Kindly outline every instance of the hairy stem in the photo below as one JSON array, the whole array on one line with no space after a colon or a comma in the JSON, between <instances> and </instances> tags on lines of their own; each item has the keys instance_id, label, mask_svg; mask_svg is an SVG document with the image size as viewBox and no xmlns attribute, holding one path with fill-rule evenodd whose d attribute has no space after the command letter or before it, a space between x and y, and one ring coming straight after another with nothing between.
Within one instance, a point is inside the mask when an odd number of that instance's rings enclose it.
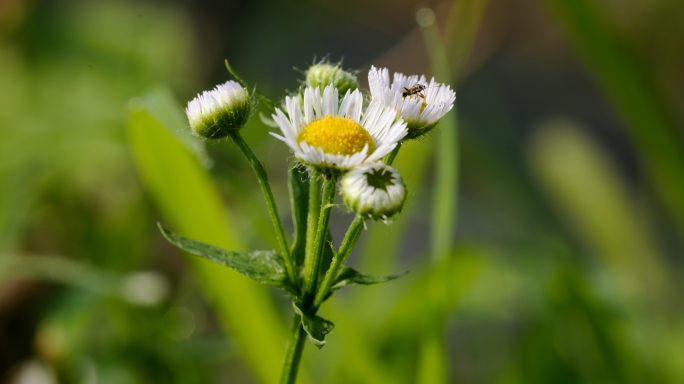
<instances>
[{"instance_id":1,"label":"hairy stem","mask_svg":"<svg viewBox=\"0 0 684 384\"><path fill-rule=\"evenodd\" d=\"M351 224L340 246L339 251L334 257L330 266L316 294L312 309L313 314L318 309L325 299L332 284L347 260L361 233L364 226L365 219L358 214Z\"/></svg>"},{"instance_id":2,"label":"hairy stem","mask_svg":"<svg viewBox=\"0 0 684 384\"><path fill-rule=\"evenodd\" d=\"M283 367L280 380L280 384L295 384L301 358L305 343L306 335L301 323L300 316L295 314L294 316L291 334L286 347L286 354L283 363Z\"/></svg>"},{"instance_id":3,"label":"hairy stem","mask_svg":"<svg viewBox=\"0 0 684 384\"><path fill-rule=\"evenodd\" d=\"M299 287L299 281L285 236L282 224L270 186L263 163L259 160L249 146L244 140L238 131L234 131L229 135L248 160L256 175L265 198L275 231L280 250L286 266L288 276L294 287Z\"/></svg>"},{"instance_id":4,"label":"hairy stem","mask_svg":"<svg viewBox=\"0 0 684 384\"><path fill-rule=\"evenodd\" d=\"M305 309L307 310L314 297L319 273L325 239L327 234L331 211L330 205L333 203L337 180L336 177L331 177L324 182L322 197L320 201L320 212L309 262L305 259L304 284L304 288L303 292Z\"/></svg>"},{"instance_id":5,"label":"hairy stem","mask_svg":"<svg viewBox=\"0 0 684 384\"><path fill-rule=\"evenodd\" d=\"M313 266L315 255L314 250L314 246L321 206L321 193L322 179L319 173L312 170L311 171L309 190L309 198L305 250L304 267L305 285L309 275ZM307 291L306 286L305 286L302 293L304 295Z\"/></svg>"}]
</instances>

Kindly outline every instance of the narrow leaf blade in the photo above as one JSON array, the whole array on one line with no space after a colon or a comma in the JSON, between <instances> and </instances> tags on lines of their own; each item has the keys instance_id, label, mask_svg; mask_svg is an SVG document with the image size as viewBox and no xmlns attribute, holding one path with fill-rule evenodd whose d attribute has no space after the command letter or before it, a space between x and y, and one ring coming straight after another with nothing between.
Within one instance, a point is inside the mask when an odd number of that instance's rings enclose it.
<instances>
[{"instance_id":1,"label":"narrow leaf blade","mask_svg":"<svg viewBox=\"0 0 684 384\"><path fill-rule=\"evenodd\" d=\"M345 267L340 273L330 289L333 291L349 285L369 285L387 282L393 280L397 279L407 274L409 271L400 274L387 276L378 276L362 274L354 269L353 268Z\"/></svg>"},{"instance_id":2,"label":"narrow leaf blade","mask_svg":"<svg viewBox=\"0 0 684 384\"><path fill-rule=\"evenodd\" d=\"M195 255L230 268L246 276L259 283L275 286L287 290L288 292L295 293L293 289L289 283L283 259L273 251L234 251L228 250L205 243L187 238L177 234L165 228L160 224L158 224L160 230L165 238L171 243L183 250Z\"/></svg>"}]
</instances>

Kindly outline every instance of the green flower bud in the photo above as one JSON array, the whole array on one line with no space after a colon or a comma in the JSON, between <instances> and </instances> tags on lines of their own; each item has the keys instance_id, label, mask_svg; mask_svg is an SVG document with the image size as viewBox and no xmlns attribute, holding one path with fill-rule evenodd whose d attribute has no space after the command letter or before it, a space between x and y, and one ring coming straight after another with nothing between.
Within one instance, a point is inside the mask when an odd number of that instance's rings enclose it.
<instances>
[{"instance_id":1,"label":"green flower bud","mask_svg":"<svg viewBox=\"0 0 684 384\"><path fill-rule=\"evenodd\" d=\"M349 90L353 90L358 88L358 83L356 74L342 69L338 64L333 64L325 62L312 65L306 72L306 86L324 89L327 85L332 84L339 92L342 96Z\"/></svg>"},{"instance_id":2,"label":"green flower bud","mask_svg":"<svg viewBox=\"0 0 684 384\"><path fill-rule=\"evenodd\" d=\"M345 203L353 212L376 220L380 219L387 223L391 217L402 210L407 193L402 177L391 167L382 163L360 165L347 173L341 180L341 191Z\"/></svg>"},{"instance_id":3,"label":"green flower bud","mask_svg":"<svg viewBox=\"0 0 684 384\"><path fill-rule=\"evenodd\" d=\"M211 139L218 139L229 135L231 131L237 131L243 127L252 113L253 103L248 91L234 81L228 81L212 90L204 92L189 102L186 111L193 133L200 136Z\"/></svg>"}]
</instances>

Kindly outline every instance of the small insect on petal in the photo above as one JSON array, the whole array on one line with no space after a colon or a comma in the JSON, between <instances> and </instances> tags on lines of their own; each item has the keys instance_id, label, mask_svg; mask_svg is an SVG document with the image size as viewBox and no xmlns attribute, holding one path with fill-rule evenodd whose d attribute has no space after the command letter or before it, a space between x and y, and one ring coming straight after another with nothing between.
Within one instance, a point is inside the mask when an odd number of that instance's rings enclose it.
<instances>
[{"instance_id":1,"label":"small insect on petal","mask_svg":"<svg viewBox=\"0 0 684 384\"><path fill-rule=\"evenodd\" d=\"M412 86L408 88L405 87L403 88L402 97L406 97L414 95L416 95L425 100L425 96L422 92L426 89L426 86L422 84L417 83Z\"/></svg>"}]
</instances>

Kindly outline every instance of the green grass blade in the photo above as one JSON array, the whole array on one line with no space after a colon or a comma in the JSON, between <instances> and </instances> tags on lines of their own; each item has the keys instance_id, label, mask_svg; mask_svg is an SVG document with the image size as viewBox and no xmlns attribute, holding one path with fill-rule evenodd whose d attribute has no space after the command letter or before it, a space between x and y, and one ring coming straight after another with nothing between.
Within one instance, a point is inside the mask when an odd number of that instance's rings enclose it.
<instances>
[{"instance_id":1,"label":"green grass blade","mask_svg":"<svg viewBox=\"0 0 684 384\"><path fill-rule=\"evenodd\" d=\"M458 202L458 124L455 116L457 107L454 105L454 110L446 115L439 123L439 139L437 143L435 162L435 182L431 220L431 255L433 263L445 257L452 245L452 238L456 225L456 209ZM444 46L436 24L433 23L422 29L424 39L430 59L433 73L437 81L449 84L453 79L449 66L446 50Z\"/></svg>"},{"instance_id":2,"label":"green grass blade","mask_svg":"<svg viewBox=\"0 0 684 384\"><path fill-rule=\"evenodd\" d=\"M637 294L636 299L644 299L653 304L666 304L673 287L671 278L642 218L638 216L635 203L629 193L626 182L602 151L577 126L567 122L557 121L544 124L532 142L529 153L532 170L560 214L569 224L575 232L609 268L607 272L614 276L627 294Z\"/></svg>"},{"instance_id":3,"label":"green grass blade","mask_svg":"<svg viewBox=\"0 0 684 384\"><path fill-rule=\"evenodd\" d=\"M680 230L684 234L684 164L684 145L678 133L679 128L666 109L666 104L656 90L652 76L627 50L622 48L610 33L610 24L599 3L589 0L544 0L547 6L557 21L561 24L605 91L611 99L622 119L635 147L643 161L654 188L678 224Z\"/></svg>"},{"instance_id":4,"label":"green grass blade","mask_svg":"<svg viewBox=\"0 0 684 384\"><path fill-rule=\"evenodd\" d=\"M431 259L435 268L449 253L453 246L453 237L456 227L458 199L459 141L457 110L456 104L454 110L445 116L439 124L442 129L435 160L435 184L431 220ZM448 282L449 276L434 268L434 279L429 280L430 289L427 297L426 320L423 325L423 331L417 371L418 382L443 383L448 382L447 359L444 343L444 321L446 302L438 289ZM459 40L463 46L458 49L462 58L456 70L460 70L468 56L478 30L481 18L487 1L466 1L454 4L450 17L452 23L465 20L462 31L452 27L448 32L465 36ZM436 23L422 23L423 35L434 76L440 82L450 83L456 80L457 76L451 72L447 50Z\"/></svg>"},{"instance_id":5,"label":"green grass blade","mask_svg":"<svg viewBox=\"0 0 684 384\"><path fill-rule=\"evenodd\" d=\"M147 109L131 113L128 135L134 157L145 185L167 223L178 232L195 239L227 248L240 250L245 248L231 229L219 196L213 182L194 156L156 120ZM237 341L246 361L260 380L265 383L277 383L283 348L286 338L283 323L265 288L260 286L230 269L219 267L208 261L190 256L186 259L191 266L207 297L214 307L224 327Z\"/></svg>"}]
</instances>

